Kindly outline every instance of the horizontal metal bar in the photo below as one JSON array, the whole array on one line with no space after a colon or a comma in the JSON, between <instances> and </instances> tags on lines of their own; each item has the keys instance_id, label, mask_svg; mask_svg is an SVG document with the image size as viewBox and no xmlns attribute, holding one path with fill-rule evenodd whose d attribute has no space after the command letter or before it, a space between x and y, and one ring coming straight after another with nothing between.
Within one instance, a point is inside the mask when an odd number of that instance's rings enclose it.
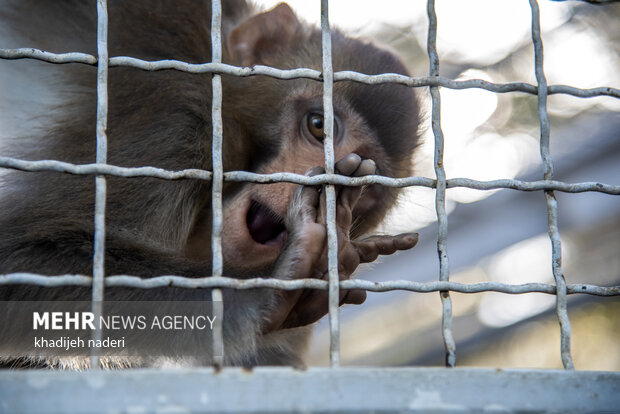
<instances>
[{"instance_id":1,"label":"horizontal metal bar","mask_svg":"<svg viewBox=\"0 0 620 414\"><path fill-rule=\"evenodd\" d=\"M348 80L366 84L372 84L393 83L413 87L441 86L450 89L481 89L497 93L520 92L537 95L538 91L537 86L523 82L495 83L479 79L461 80L455 80L441 76L415 77L409 77L398 74L388 74L368 75L351 71L341 71L334 74L334 81L341 81ZM620 98L620 89L609 87L601 87L582 89L566 85L553 85L549 87L549 94L566 94L584 98L599 96L608 96Z\"/></svg>"},{"instance_id":2,"label":"horizontal metal bar","mask_svg":"<svg viewBox=\"0 0 620 414\"><path fill-rule=\"evenodd\" d=\"M44 171L61 172L78 175L97 175L116 176L129 178L136 177L151 177L168 180L189 179L211 180L212 173L206 170L192 169L173 171L152 167L125 168L106 164L86 164L78 165L52 160L28 161L7 157L0 157L0 168L7 168L31 172L40 172ZM311 177L292 173L282 173L260 174L242 171L232 171L224 173L224 180L230 182L250 182L267 184L281 182L287 182L306 185L319 185L328 184L356 186L374 184L393 187L421 186L431 188L436 188L436 179L415 176L403 178L393 178L376 175L372 175L361 177L349 177L336 174L324 174ZM567 193L598 192L613 195L620 195L620 185L613 185L596 182L568 183L552 180L526 181L506 179L487 181L481 181L465 178L453 178L447 180L447 188L468 188L480 190L511 189L525 191L553 190Z\"/></svg>"},{"instance_id":3,"label":"horizontal metal bar","mask_svg":"<svg viewBox=\"0 0 620 414\"><path fill-rule=\"evenodd\" d=\"M133 168L120 167L108 164L85 164L79 165L53 160L28 161L7 157L0 157L0 167L32 172L41 172L46 171L67 173L77 175L100 175L124 177L151 177L170 180L175 180L185 178L211 180L212 173L208 171L196 169L189 169L178 171L171 171L149 166Z\"/></svg>"},{"instance_id":4,"label":"horizontal metal bar","mask_svg":"<svg viewBox=\"0 0 620 414\"><path fill-rule=\"evenodd\" d=\"M78 52L64 53L57 54L33 48L18 48L14 49L0 49L0 58L9 60L22 59L34 59L56 64L79 63L91 65L97 65L97 57L93 55Z\"/></svg>"},{"instance_id":5,"label":"horizontal metal bar","mask_svg":"<svg viewBox=\"0 0 620 414\"><path fill-rule=\"evenodd\" d=\"M210 368L162 370L144 369L110 371L64 372L33 370L0 372L0 413L100 413L123 412L225 413L238 412L252 413L329 412L354 413L379 413L528 412L577 412L584 413L616 412L620 406L620 373L614 372L535 370L509 370L456 368L448 370L441 368L322 368L300 369L271 367L254 369L228 368L217 370Z\"/></svg>"},{"instance_id":6,"label":"horizontal metal bar","mask_svg":"<svg viewBox=\"0 0 620 414\"><path fill-rule=\"evenodd\" d=\"M505 179L486 181L481 181L465 178L454 178L447 180L447 188L454 188L460 187L481 190L504 189L511 189L527 191L554 190L569 193L578 193L591 191L614 195L620 195L620 185L612 185L595 182L569 183L553 180L524 181L509 179Z\"/></svg>"},{"instance_id":7,"label":"horizontal metal bar","mask_svg":"<svg viewBox=\"0 0 620 414\"><path fill-rule=\"evenodd\" d=\"M311 279L284 280L265 278L239 279L224 277L191 278L169 275L147 278L129 275L115 275L105 277L105 287L117 287L121 286L146 289L170 286L184 288L230 288L237 289L270 288L285 290L292 290L306 288L324 290L328 290L328 282L324 280ZM478 293L489 291L511 294L536 293L556 294L556 285L541 283L509 284L497 282L483 282L467 284L450 281L417 282L405 280L395 280L383 282L376 282L359 279L352 279L339 282L340 289L361 289L374 292L380 292L400 290L423 293L442 291L451 291L463 293ZM90 286L92 281L91 276L81 275L68 275L48 276L30 273L14 273L0 275L0 285L27 284L49 287L68 286ZM566 293L573 294L588 294L598 296L620 296L620 286L614 286L606 287L588 284L568 284Z\"/></svg>"},{"instance_id":8,"label":"horizontal metal bar","mask_svg":"<svg viewBox=\"0 0 620 414\"><path fill-rule=\"evenodd\" d=\"M192 73L214 73L242 77L262 75L285 80L302 78L323 81L321 72L313 69L301 68L285 70L259 65L251 67L238 67L221 63L214 63L192 64L176 60L147 61L130 57L121 56L109 58L109 67L132 67L146 71L175 70ZM351 71L340 71L334 73L334 82L351 81L368 84L375 84L392 83L415 87L441 86L451 89L482 89L497 93L518 92L537 94L538 90L537 86L522 82L515 82L499 84L477 79L457 81L439 76L411 77L398 74L387 74L369 75ZM0 58L7 59L20 59L29 58L58 64L77 63L93 65L97 65L97 58L92 55L81 53L71 53L57 54L30 48L21 48L17 49L0 49ZM548 94L565 94L584 98L600 96L607 96L620 98L620 89L609 87L601 87L582 89L566 85L550 85L548 89Z\"/></svg>"}]
</instances>

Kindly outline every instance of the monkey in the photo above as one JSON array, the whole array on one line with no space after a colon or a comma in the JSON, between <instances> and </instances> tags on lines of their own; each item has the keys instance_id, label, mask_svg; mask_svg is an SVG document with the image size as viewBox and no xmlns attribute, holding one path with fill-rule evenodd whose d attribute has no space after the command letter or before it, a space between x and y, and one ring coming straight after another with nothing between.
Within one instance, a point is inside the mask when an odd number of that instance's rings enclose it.
<instances>
[{"instance_id":1,"label":"monkey","mask_svg":"<svg viewBox=\"0 0 620 414\"><path fill-rule=\"evenodd\" d=\"M208 180L186 179L173 181L147 177L126 178L107 176L105 275L127 274L147 278L163 275L202 277L211 275L211 184ZM154 166L168 170L197 169L212 171L211 74L193 74L171 70L149 72L130 67L112 67L108 79L108 164L126 167ZM288 183L263 184L224 182L222 246L225 276L238 278L269 277L286 280L305 278L328 279L325 193L320 186L305 186ZM238 77L222 75L223 171L290 172L314 176L325 171L323 142L325 137L321 82L307 79L281 80L265 76ZM47 275L92 274L94 189L94 177L48 172L12 172L3 178L0 201L0 273L29 272ZM402 178L412 174L412 155L418 142L420 113L415 92L409 87L393 84L371 85L345 81L333 84L335 172L347 176L379 175ZM225 365L301 365L313 324L327 313L327 292L318 290L223 289ZM109 1L109 56L130 56L150 61L173 59L193 63L211 62L210 1L181 0ZM321 70L321 30L299 19L285 3L263 12L244 0L222 1L223 62L242 67L265 65L283 69L303 67ZM63 89L62 103L51 110L45 124L29 141L35 145L13 145L2 152L23 159L53 159L81 165L95 161L96 67L73 64L63 66L59 81ZM415 246L417 234L371 235L396 201L398 189L373 184L362 187L336 186L339 279L349 279L360 264ZM8 3L0 17L37 48L54 51L81 51L96 55L96 2L72 0L43 1L22 0ZM409 74L394 52L332 29L333 68L371 74L390 73ZM210 289L106 287L105 301L210 300ZM89 287L48 287L0 284L0 300L90 300ZM339 303L360 304L366 299L365 290L343 290ZM63 362L51 359L35 362L42 367L63 367ZM36 365L24 355L22 365Z\"/></svg>"}]
</instances>

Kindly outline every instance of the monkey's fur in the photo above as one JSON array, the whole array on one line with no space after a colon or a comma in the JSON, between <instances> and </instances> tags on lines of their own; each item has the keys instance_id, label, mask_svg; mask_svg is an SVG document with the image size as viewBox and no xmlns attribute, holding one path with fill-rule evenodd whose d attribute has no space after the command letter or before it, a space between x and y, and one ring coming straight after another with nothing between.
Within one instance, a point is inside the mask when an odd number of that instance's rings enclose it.
<instances>
[{"instance_id":1,"label":"monkey's fur","mask_svg":"<svg viewBox=\"0 0 620 414\"><path fill-rule=\"evenodd\" d=\"M148 277L169 274L201 278L210 274L211 183L199 180L168 181L151 178L107 178L105 274L128 274ZM108 163L126 167L154 166L171 170L191 168L211 170L211 75L171 71L147 72L124 66L109 69ZM316 189L287 184L225 183L223 250L226 276L294 278L326 277L324 196ZM6 177L0 200L0 273L29 272L49 274L92 274L94 177L61 174L13 172ZM313 136L311 122L322 121L322 83L303 79L285 81L261 76L243 78L223 76L224 171L243 170L262 173L288 171L302 174L323 163L322 136ZM417 143L418 106L412 89L397 85L368 85L339 81L334 85L335 149L338 170L345 175L379 174L400 178L411 173L411 156ZM327 313L325 292L276 292L263 289L246 291L224 290L226 364L301 364L310 329L307 325ZM175 59L193 63L211 61L210 2L193 0L109 1L109 56L130 56L148 60ZM243 0L223 0L223 62L239 66L268 65L284 69L302 67L321 69L321 38L319 30L299 21L285 4L260 15ZM54 159L79 164L95 162L96 68L74 64L63 67L64 104L53 110L44 130L34 132L36 146L16 148L11 155L27 159ZM96 6L94 1L62 0L20 0L0 13L23 38L26 46L57 52L78 51L96 54ZM397 190L373 185L364 189L348 187L338 189L339 254L341 278L348 278L359 263L415 245L414 235L363 237L381 221L395 200ZM368 74L408 72L393 53L333 31L333 70L352 70ZM1 285L0 300L89 300L89 288ZM106 288L105 300L200 300L210 298L210 291L173 288L152 289ZM343 292L342 302L359 303L365 299L363 291ZM63 363L43 360L42 365Z\"/></svg>"}]
</instances>

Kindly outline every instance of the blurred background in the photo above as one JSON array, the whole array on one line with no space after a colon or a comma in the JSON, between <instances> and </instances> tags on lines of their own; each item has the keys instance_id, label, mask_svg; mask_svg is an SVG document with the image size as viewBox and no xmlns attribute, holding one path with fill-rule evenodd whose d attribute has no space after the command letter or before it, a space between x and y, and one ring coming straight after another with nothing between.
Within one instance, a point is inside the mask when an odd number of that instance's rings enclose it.
<instances>
[{"instance_id":1,"label":"blurred background","mask_svg":"<svg viewBox=\"0 0 620 414\"><path fill-rule=\"evenodd\" d=\"M511 190L489 191L451 189L446 192L449 227L448 242L451 280L461 282L498 281L506 283L553 282L545 200L542 192L527 193ZM448 178L465 177L480 180L507 178L538 181L544 175L539 153L539 130L536 96L522 93L498 94L477 89L455 90L441 88L442 126L445 138L445 168ZM492 293L452 294L458 366L561 368L559 334L552 295L534 294L511 295ZM535 84L530 9L526 0L437 0L440 75L455 79L479 78L498 83L521 81ZM365 305L342 307L342 364L347 365L444 365L444 350L441 335L441 305L438 293L387 292L370 294ZM539 0L544 48L544 66L548 84L564 84L582 88L605 86L620 87L620 4L596 6L577 1L562 2ZM548 100L555 179L570 182L596 181L620 185L620 100L612 97L584 98L553 94ZM607 286L620 285L620 197L595 193L567 194L557 192L564 272L568 283L586 283ZM414 76L428 75L426 1L401 0L331 0L329 13L332 26L397 50ZM434 189L408 188L381 232L419 231L421 241L413 250L388 257L360 271L356 277L374 281L399 280L429 281L438 280ZM32 119L32 114L44 114L49 105L59 102L51 80L63 67L33 60L0 61L0 141L36 126L43 118ZM569 297L573 356L577 369L620 370L620 299L575 295ZM424 109L423 142L415 160L416 175L434 178L432 134L430 130L430 101L426 87L419 89ZM328 365L328 334L325 320L317 328L310 354L312 365ZM318 24L320 13L320 1L288 0L301 18ZM280 0L259 0L260 7L273 7ZM8 37L0 26L0 40ZM41 76L45 81L29 82Z\"/></svg>"},{"instance_id":2,"label":"blurred background","mask_svg":"<svg viewBox=\"0 0 620 414\"><path fill-rule=\"evenodd\" d=\"M448 234L451 280L466 283L489 281L520 284L530 282L553 283L545 199L542 192L526 193L512 190L486 191L452 189L447 191ZM441 89L441 118L445 141L445 169L448 178L465 177L481 180L509 178L540 180L543 172L539 151L539 128L536 96L522 93L498 94L477 89L459 90ZM534 53L531 38L531 12L527 0L438 0L436 5L441 76L456 79L482 79L498 83L520 81L535 84ZM510 295L490 292L479 294L452 294L458 366L561 368L559 327L555 313L555 296L543 294ZM444 351L441 333L441 305L438 293L371 292L365 305L342 308L342 363L348 365L444 365ZM549 84L564 84L582 88L605 86L620 88L620 4L596 6L577 1L561 2L540 0L545 73ZM553 94L548 100L555 179L570 182L596 181L620 185L620 100L611 97L583 98ZM620 285L620 197L594 193L568 194L556 192L563 249L563 266L567 283L588 283L606 286ZM332 26L396 49L414 76L428 75L426 2L405 0L339 0L330 2L330 19ZM408 188L383 231L394 232L417 230L421 241L413 250L388 257L357 274L359 278L376 281L397 280L433 281L438 279L437 236L433 190L424 188ZM568 302L572 328L572 350L576 369L620 370L620 299L571 295ZM424 142L415 161L417 175L433 178L433 137L430 128L430 101L426 87L419 89L427 117L423 130ZM311 364L328 364L328 325L324 319L317 329L311 349ZM289 4L308 22L320 22L320 1L290 0ZM271 7L280 1L261 0L261 6Z\"/></svg>"}]
</instances>

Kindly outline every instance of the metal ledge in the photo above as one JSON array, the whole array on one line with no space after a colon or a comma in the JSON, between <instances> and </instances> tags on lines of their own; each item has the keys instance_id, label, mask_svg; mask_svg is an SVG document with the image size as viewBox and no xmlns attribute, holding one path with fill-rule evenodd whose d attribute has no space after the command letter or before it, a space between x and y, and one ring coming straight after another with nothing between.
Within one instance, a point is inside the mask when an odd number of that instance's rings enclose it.
<instances>
[{"instance_id":1,"label":"metal ledge","mask_svg":"<svg viewBox=\"0 0 620 414\"><path fill-rule=\"evenodd\" d=\"M0 371L0 413L148 413L152 412L183 413L245 412L250 413L321 412L361 412L365 413L408 412L440 413L463 412L620 412L620 372L515 370L422 368L314 368L303 370L288 368L259 368L252 370L227 368L217 372L210 368L165 370L141 369L115 371L69 372L47 371Z\"/></svg>"}]
</instances>

